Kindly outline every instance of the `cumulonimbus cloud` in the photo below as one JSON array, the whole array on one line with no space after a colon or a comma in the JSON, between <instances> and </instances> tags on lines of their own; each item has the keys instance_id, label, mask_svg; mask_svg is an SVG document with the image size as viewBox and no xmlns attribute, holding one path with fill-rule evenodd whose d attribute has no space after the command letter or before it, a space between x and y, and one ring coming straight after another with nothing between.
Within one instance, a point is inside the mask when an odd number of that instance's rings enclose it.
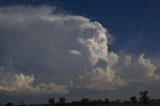
<instances>
[{"instance_id":1,"label":"cumulonimbus cloud","mask_svg":"<svg viewBox=\"0 0 160 106\"><path fill-rule=\"evenodd\" d=\"M12 61L11 67L12 70L7 71L6 73L11 71L13 76L12 80L8 79L8 77L2 77L2 81L5 81L0 83L0 91L15 92L19 92L23 93L25 88L26 90L32 93L48 93L48 88L51 93L68 93L69 83L72 82L72 88L73 90L75 85L79 88L94 89L102 91L109 90L115 90L121 87L126 86L135 81L143 84L146 80L150 81L154 81L159 80L159 74L155 73L156 69L155 65L151 63L149 59L145 59L142 53L139 58L134 59L128 55L123 56L123 55L108 51L108 46L112 41L109 42L108 37L111 36L106 29L100 23L91 21L87 18L82 16L71 15L60 12L54 8L48 7L26 7L20 6L18 7L0 7L0 65L7 68L9 63L7 62L8 58ZM22 71L13 70L14 68L18 68ZM24 73L31 73L29 75Z\"/></svg>"}]
</instances>

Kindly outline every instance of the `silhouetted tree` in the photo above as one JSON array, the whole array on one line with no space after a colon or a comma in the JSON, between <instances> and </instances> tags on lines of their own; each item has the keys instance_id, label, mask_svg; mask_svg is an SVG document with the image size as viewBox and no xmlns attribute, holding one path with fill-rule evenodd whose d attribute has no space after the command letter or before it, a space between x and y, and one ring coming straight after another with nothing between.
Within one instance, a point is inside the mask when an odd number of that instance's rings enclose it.
<instances>
[{"instance_id":1,"label":"silhouetted tree","mask_svg":"<svg viewBox=\"0 0 160 106\"><path fill-rule=\"evenodd\" d=\"M150 98L150 96L148 96L149 91L144 91L140 92L140 99L139 97L140 103L148 104L147 103L149 102Z\"/></svg>"},{"instance_id":2,"label":"silhouetted tree","mask_svg":"<svg viewBox=\"0 0 160 106\"><path fill-rule=\"evenodd\" d=\"M97 101L98 100L90 100L89 103L91 106L99 104L97 102Z\"/></svg>"},{"instance_id":3,"label":"silhouetted tree","mask_svg":"<svg viewBox=\"0 0 160 106\"><path fill-rule=\"evenodd\" d=\"M66 101L67 100L63 97L60 97L59 100L59 104L61 105L65 105Z\"/></svg>"},{"instance_id":4,"label":"silhouetted tree","mask_svg":"<svg viewBox=\"0 0 160 106\"><path fill-rule=\"evenodd\" d=\"M48 102L50 106L54 106L55 104L55 99L53 98L49 98Z\"/></svg>"},{"instance_id":5,"label":"silhouetted tree","mask_svg":"<svg viewBox=\"0 0 160 106\"><path fill-rule=\"evenodd\" d=\"M136 104L137 102L137 97L136 96L132 96L130 99L133 104Z\"/></svg>"},{"instance_id":6,"label":"silhouetted tree","mask_svg":"<svg viewBox=\"0 0 160 106\"><path fill-rule=\"evenodd\" d=\"M122 101L120 99L116 99L116 104L118 104Z\"/></svg>"},{"instance_id":7,"label":"silhouetted tree","mask_svg":"<svg viewBox=\"0 0 160 106\"><path fill-rule=\"evenodd\" d=\"M89 99L87 98L83 98L81 101L81 105L83 106L87 106L89 103Z\"/></svg>"},{"instance_id":8,"label":"silhouetted tree","mask_svg":"<svg viewBox=\"0 0 160 106\"><path fill-rule=\"evenodd\" d=\"M100 99L97 100L97 105L102 105L104 102Z\"/></svg>"},{"instance_id":9,"label":"silhouetted tree","mask_svg":"<svg viewBox=\"0 0 160 106\"><path fill-rule=\"evenodd\" d=\"M80 101L72 101L71 104L71 106L80 106Z\"/></svg>"},{"instance_id":10,"label":"silhouetted tree","mask_svg":"<svg viewBox=\"0 0 160 106\"><path fill-rule=\"evenodd\" d=\"M130 101L124 100L123 103L127 105L130 104Z\"/></svg>"},{"instance_id":11,"label":"silhouetted tree","mask_svg":"<svg viewBox=\"0 0 160 106\"><path fill-rule=\"evenodd\" d=\"M105 98L104 102L106 106L107 105L108 106L110 102L108 98Z\"/></svg>"},{"instance_id":12,"label":"silhouetted tree","mask_svg":"<svg viewBox=\"0 0 160 106\"><path fill-rule=\"evenodd\" d=\"M90 100L89 105L93 106L94 104L95 106L94 101L96 100Z\"/></svg>"},{"instance_id":13,"label":"silhouetted tree","mask_svg":"<svg viewBox=\"0 0 160 106\"><path fill-rule=\"evenodd\" d=\"M10 103L6 103L5 106L14 106L13 103L9 102Z\"/></svg>"}]
</instances>

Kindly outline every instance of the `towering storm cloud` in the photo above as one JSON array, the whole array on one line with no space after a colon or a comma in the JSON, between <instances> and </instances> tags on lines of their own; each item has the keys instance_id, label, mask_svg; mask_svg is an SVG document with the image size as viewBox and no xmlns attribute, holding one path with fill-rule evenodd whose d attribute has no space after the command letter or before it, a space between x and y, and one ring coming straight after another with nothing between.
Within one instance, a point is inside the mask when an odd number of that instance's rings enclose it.
<instances>
[{"instance_id":1,"label":"towering storm cloud","mask_svg":"<svg viewBox=\"0 0 160 106\"><path fill-rule=\"evenodd\" d=\"M111 51L108 51L108 44L112 42L109 38L113 38L103 26L98 22L93 22L89 19L85 17L81 16L72 15L60 12L54 7L47 7L43 6L39 7L30 7L19 6L15 7L1 7L0 10L0 92L26 93L37 94L58 94L67 94L71 93L73 89L92 89L98 91L117 90L131 85L134 83L142 84L147 86L151 83L146 82L159 81L160 77L156 72L157 66L150 62L150 60L144 58L144 54L142 54L138 57L134 58L130 55L126 53L122 54L115 53Z\"/></svg>"}]
</instances>

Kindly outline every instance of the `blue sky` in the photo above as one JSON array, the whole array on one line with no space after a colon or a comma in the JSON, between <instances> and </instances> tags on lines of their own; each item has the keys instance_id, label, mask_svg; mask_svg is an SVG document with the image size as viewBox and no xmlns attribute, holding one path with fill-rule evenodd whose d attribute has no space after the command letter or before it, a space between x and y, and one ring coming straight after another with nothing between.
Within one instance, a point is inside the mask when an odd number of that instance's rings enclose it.
<instances>
[{"instance_id":1,"label":"blue sky","mask_svg":"<svg viewBox=\"0 0 160 106\"><path fill-rule=\"evenodd\" d=\"M159 94L160 78L160 60L159 38L160 30L160 0L104 0L52 0L0 0L0 79L0 98L2 98L0 102L4 103L10 101L17 103L21 99L25 99L26 103L39 102L46 102L48 97L53 97L57 98L63 96L71 100L77 100L83 97L96 98L105 98L114 99L119 98L126 99L134 95L136 96L142 90L149 90L151 97L158 98ZM110 44L107 42L113 42Z\"/></svg>"},{"instance_id":2,"label":"blue sky","mask_svg":"<svg viewBox=\"0 0 160 106\"><path fill-rule=\"evenodd\" d=\"M107 27L111 34L112 34L117 38L116 40L116 44L112 46L114 50L121 49L128 49L132 48L133 49L128 51L131 52L141 52L145 51L150 54L154 54L159 54L159 49L157 46L159 42L159 34L160 24L159 26L160 20L160 6L159 8L160 2L157 0L130 0L132 1L125 0L119 1L115 0L109 1L105 0L97 1L93 1L91 2L90 0L84 1L78 1L70 0L72 1L67 1L65 6L64 7L75 14L80 14L89 17L94 20L96 20L100 22L106 27ZM157 51L155 52L153 53L153 51ZM127 45L129 44L130 46Z\"/></svg>"}]
</instances>

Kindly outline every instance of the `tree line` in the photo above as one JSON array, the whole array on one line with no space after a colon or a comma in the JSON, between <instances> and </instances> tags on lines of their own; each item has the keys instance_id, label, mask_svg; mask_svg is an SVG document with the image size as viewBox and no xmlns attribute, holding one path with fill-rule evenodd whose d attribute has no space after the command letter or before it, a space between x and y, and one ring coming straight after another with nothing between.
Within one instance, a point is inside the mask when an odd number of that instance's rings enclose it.
<instances>
[{"instance_id":1,"label":"tree line","mask_svg":"<svg viewBox=\"0 0 160 106\"><path fill-rule=\"evenodd\" d=\"M111 104L117 104L115 105L122 104L127 104L125 105L134 104L144 104L144 105L155 102L159 101L157 102L160 103L160 99L155 100L150 98L149 93L149 91L143 91L139 93L140 95L139 99L137 96L133 96L129 98L129 100L122 101L119 99L114 100L116 101L111 101L107 98L103 99L105 100L99 99L91 100L88 98L83 98L79 101L71 101L70 103L66 102L66 98L62 97L59 98L57 103L56 101L55 103L55 98L50 98L48 99L48 103L46 104L37 104L27 105L23 103L22 103L19 105L14 105L14 104L10 102L5 104L4 106L109 106Z\"/></svg>"}]
</instances>

